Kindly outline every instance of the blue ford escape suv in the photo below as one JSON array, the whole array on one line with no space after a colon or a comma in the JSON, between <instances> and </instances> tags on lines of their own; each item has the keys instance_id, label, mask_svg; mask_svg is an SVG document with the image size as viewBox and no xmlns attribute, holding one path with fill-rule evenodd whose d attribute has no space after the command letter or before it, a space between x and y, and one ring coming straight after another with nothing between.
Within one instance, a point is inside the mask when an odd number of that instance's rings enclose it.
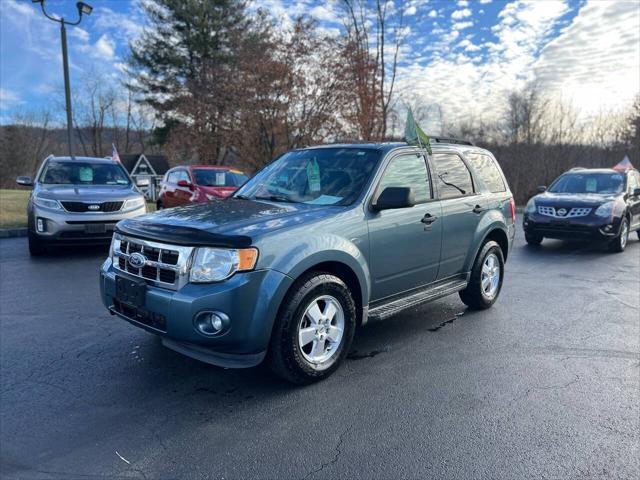
<instances>
[{"instance_id":1,"label":"blue ford escape suv","mask_svg":"<svg viewBox=\"0 0 640 480\"><path fill-rule=\"evenodd\" d=\"M347 354L357 326L386 318L404 309L456 292L471 309L486 309L498 299L504 276L504 267L514 236L515 211L512 195L492 153L462 141L435 139L432 156L404 143L329 145L290 151L264 168L228 199L214 203L175 208L117 223L109 258L102 264L100 277L102 300L111 313L161 337L165 346L202 361L226 367L251 367L266 359L276 373L295 383L308 383L326 377L336 370Z\"/></svg>"}]
</instances>

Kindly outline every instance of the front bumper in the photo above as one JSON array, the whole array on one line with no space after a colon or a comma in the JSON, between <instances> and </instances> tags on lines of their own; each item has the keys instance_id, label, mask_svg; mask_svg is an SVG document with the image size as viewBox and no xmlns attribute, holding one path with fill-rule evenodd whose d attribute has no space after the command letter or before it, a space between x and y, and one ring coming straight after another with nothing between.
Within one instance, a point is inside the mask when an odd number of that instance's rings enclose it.
<instances>
[{"instance_id":1,"label":"front bumper","mask_svg":"<svg viewBox=\"0 0 640 480\"><path fill-rule=\"evenodd\" d=\"M82 243L107 243L111 241L116 222L124 219L136 217L146 213L146 206L141 206L140 208L123 212L103 213L73 213L64 211L48 209L34 205L29 215L29 232L37 237L40 242L45 243L73 244ZM40 218L45 230L40 232L36 224Z\"/></svg>"},{"instance_id":2,"label":"front bumper","mask_svg":"<svg viewBox=\"0 0 640 480\"><path fill-rule=\"evenodd\" d=\"M100 277L100 287L103 304L114 314L137 326L161 337L164 345L181 353L204 362L224 367L241 368L255 366L263 360L267 350L273 324L280 304L292 282L292 278L273 270L261 270L236 274L226 281L209 284L187 284L177 291L146 285L144 304L138 308L119 302L116 296L116 273L112 267L111 260L107 259L101 268ZM227 329L215 336L205 336L196 329L193 322L199 312L212 311L225 313L230 319Z\"/></svg>"},{"instance_id":3,"label":"front bumper","mask_svg":"<svg viewBox=\"0 0 640 480\"><path fill-rule=\"evenodd\" d=\"M618 235L621 223L620 218L603 218L592 215L581 217L560 219L534 213L523 215L523 228L526 233L534 235L539 235L547 238L592 241L605 241L613 239Z\"/></svg>"}]
</instances>

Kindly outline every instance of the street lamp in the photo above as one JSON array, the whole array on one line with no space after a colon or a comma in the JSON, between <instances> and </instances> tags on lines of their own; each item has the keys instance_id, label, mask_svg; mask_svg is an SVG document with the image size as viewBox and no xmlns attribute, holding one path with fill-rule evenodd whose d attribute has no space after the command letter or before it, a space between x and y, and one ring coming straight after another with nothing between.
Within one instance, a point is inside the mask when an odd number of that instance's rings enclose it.
<instances>
[{"instance_id":1,"label":"street lamp","mask_svg":"<svg viewBox=\"0 0 640 480\"><path fill-rule=\"evenodd\" d=\"M66 30L65 25L75 26L81 22L83 14L90 15L93 9L91 6L83 2L77 2L76 5L78 12L78 20L74 22L65 21L63 17L57 18L50 15L46 12L45 5L45 0L32 0L32 3L40 3L43 14L49 19L61 24L61 37L63 64L65 91L66 113L67 117L67 139L70 158L75 158L74 153L72 139L72 116L70 92L70 87L68 61Z\"/></svg>"}]
</instances>

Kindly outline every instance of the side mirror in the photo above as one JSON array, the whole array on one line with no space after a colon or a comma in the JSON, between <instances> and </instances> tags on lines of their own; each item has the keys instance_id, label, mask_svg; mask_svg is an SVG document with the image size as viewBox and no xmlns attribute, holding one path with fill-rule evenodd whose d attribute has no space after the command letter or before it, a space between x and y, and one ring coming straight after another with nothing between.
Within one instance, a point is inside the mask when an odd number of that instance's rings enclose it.
<instances>
[{"instance_id":1,"label":"side mirror","mask_svg":"<svg viewBox=\"0 0 640 480\"><path fill-rule=\"evenodd\" d=\"M633 196L636 197L640 197L640 188L635 188L633 191Z\"/></svg>"},{"instance_id":2,"label":"side mirror","mask_svg":"<svg viewBox=\"0 0 640 480\"><path fill-rule=\"evenodd\" d=\"M386 187L372 206L375 211L379 211L387 209L395 209L413 207L415 204L415 196L412 188L406 187Z\"/></svg>"},{"instance_id":3,"label":"side mirror","mask_svg":"<svg viewBox=\"0 0 640 480\"><path fill-rule=\"evenodd\" d=\"M141 178L136 180L136 185L139 187L149 187L150 185L150 180L147 178Z\"/></svg>"},{"instance_id":4,"label":"side mirror","mask_svg":"<svg viewBox=\"0 0 640 480\"><path fill-rule=\"evenodd\" d=\"M33 182L31 178L27 176L18 176L16 180L16 184L27 187L31 187L33 186Z\"/></svg>"},{"instance_id":5,"label":"side mirror","mask_svg":"<svg viewBox=\"0 0 640 480\"><path fill-rule=\"evenodd\" d=\"M537 190L538 193L542 193L546 191L547 189L547 187L545 186L539 186L538 185Z\"/></svg>"},{"instance_id":6,"label":"side mirror","mask_svg":"<svg viewBox=\"0 0 640 480\"><path fill-rule=\"evenodd\" d=\"M193 185L189 182L186 180L180 180L176 183L178 187L187 188L190 190L194 189L193 188Z\"/></svg>"}]
</instances>

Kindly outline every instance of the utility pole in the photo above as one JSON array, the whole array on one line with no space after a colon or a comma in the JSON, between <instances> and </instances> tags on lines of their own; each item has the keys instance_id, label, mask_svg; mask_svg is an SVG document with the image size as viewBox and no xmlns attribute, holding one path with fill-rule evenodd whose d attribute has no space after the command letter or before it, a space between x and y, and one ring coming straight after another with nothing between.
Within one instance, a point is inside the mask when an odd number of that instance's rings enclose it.
<instances>
[{"instance_id":1,"label":"utility pole","mask_svg":"<svg viewBox=\"0 0 640 480\"><path fill-rule=\"evenodd\" d=\"M69 77L68 54L67 46L66 25L75 26L81 22L83 13L87 15L91 14L93 8L89 5L83 2L77 2L76 7L77 7L79 16L77 22L67 22L63 17L57 18L50 15L46 12L45 5L45 0L32 0L32 3L39 3L43 13L47 18L61 24L61 37L64 81L65 95L65 103L67 126L67 139L69 155L73 160L75 158L74 154L72 113L70 81Z\"/></svg>"}]
</instances>

